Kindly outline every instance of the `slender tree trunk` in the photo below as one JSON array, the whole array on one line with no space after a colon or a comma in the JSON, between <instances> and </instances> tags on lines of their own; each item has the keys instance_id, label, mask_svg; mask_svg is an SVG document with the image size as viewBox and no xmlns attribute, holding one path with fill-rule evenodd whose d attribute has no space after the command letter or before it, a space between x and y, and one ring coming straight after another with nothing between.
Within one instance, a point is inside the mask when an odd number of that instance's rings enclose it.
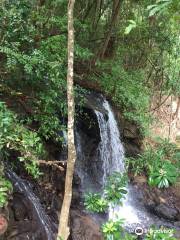
<instances>
[{"instance_id":1,"label":"slender tree trunk","mask_svg":"<svg viewBox=\"0 0 180 240\"><path fill-rule=\"evenodd\" d=\"M103 44L97 55L96 60L99 58L103 58L105 53L108 46L108 44L110 40L114 26L115 26L116 21L118 18L119 13L122 0L114 0L113 3L112 14L111 21L109 27L109 29Z\"/></svg>"},{"instance_id":2,"label":"slender tree trunk","mask_svg":"<svg viewBox=\"0 0 180 240\"><path fill-rule=\"evenodd\" d=\"M69 0L68 7L68 61L67 82L67 87L68 109L68 157L66 174L65 185L65 190L63 202L61 212L59 218L58 238L57 239L67 240L69 236L70 232L70 227L69 229L68 223L70 208L72 196L72 184L73 178L74 168L76 157L76 153L74 141L74 103L73 82L73 73L74 51L74 36L73 17L73 13L75 0Z\"/></svg>"}]
</instances>

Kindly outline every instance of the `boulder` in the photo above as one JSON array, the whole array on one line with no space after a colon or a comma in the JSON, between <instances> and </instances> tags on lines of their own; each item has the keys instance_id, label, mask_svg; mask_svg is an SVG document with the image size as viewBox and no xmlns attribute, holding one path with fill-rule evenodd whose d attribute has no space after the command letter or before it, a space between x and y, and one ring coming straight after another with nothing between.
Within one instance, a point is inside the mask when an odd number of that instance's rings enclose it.
<instances>
[{"instance_id":1,"label":"boulder","mask_svg":"<svg viewBox=\"0 0 180 240\"><path fill-rule=\"evenodd\" d=\"M154 208L156 215L158 215L160 217L173 221L178 219L179 211L174 208L171 207L167 205L162 203L155 207L155 210Z\"/></svg>"},{"instance_id":2,"label":"boulder","mask_svg":"<svg viewBox=\"0 0 180 240\"><path fill-rule=\"evenodd\" d=\"M141 149L140 148L137 144L130 141L126 141L128 140L124 141L123 143L125 150L126 157L137 157L137 155L141 153Z\"/></svg>"},{"instance_id":3,"label":"boulder","mask_svg":"<svg viewBox=\"0 0 180 240\"><path fill-rule=\"evenodd\" d=\"M124 137L127 138L132 139L139 138L139 134L140 135L138 130L137 127L137 126L129 124L128 123L128 126L126 122L127 127L126 125L123 132Z\"/></svg>"},{"instance_id":4,"label":"boulder","mask_svg":"<svg viewBox=\"0 0 180 240\"><path fill-rule=\"evenodd\" d=\"M80 212L76 210L72 210L71 213L71 239L74 240L103 240L102 233L100 232L100 228L97 223L93 220L91 216L81 213Z\"/></svg>"},{"instance_id":5,"label":"boulder","mask_svg":"<svg viewBox=\"0 0 180 240\"><path fill-rule=\"evenodd\" d=\"M161 218L168 219L166 220L173 221L179 221L180 219L180 210L178 206L179 201L174 195L172 190L174 190L172 188L166 189L161 190L156 188L152 188L146 185L144 185L143 190L144 200L143 200L145 205L148 209L151 212Z\"/></svg>"},{"instance_id":6,"label":"boulder","mask_svg":"<svg viewBox=\"0 0 180 240\"><path fill-rule=\"evenodd\" d=\"M107 115L107 112L102 103L103 103L103 99L102 95L98 94L94 92L90 92L86 94L85 97L85 107L90 109L94 111L95 110L102 113L103 115Z\"/></svg>"}]
</instances>

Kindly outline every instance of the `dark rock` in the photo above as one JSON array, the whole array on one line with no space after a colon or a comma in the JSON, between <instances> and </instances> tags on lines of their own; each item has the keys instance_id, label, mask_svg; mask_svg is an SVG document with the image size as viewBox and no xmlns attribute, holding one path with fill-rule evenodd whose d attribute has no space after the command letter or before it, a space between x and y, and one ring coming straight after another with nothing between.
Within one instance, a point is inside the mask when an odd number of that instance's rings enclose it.
<instances>
[{"instance_id":1,"label":"dark rock","mask_svg":"<svg viewBox=\"0 0 180 240\"><path fill-rule=\"evenodd\" d=\"M60 211L62 204L62 202L59 196L54 195L51 203L51 208L57 210L55 211Z\"/></svg>"},{"instance_id":2,"label":"dark rock","mask_svg":"<svg viewBox=\"0 0 180 240\"><path fill-rule=\"evenodd\" d=\"M12 210L14 214L14 218L16 221L20 221L25 219L29 219L30 218L29 214L29 210L27 206L27 205L24 200L24 196L23 195L18 193L14 193L14 196L11 204L12 206Z\"/></svg>"},{"instance_id":3,"label":"dark rock","mask_svg":"<svg viewBox=\"0 0 180 240\"><path fill-rule=\"evenodd\" d=\"M86 94L85 99L85 107L90 109L94 111L94 110L98 110L97 111L102 113L103 115L107 115L107 112L102 103L103 103L103 99L102 95L94 93L95 92L91 92L91 93ZM108 115L107 118L108 120Z\"/></svg>"},{"instance_id":4,"label":"dark rock","mask_svg":"<svg viewBox=\"0 0 180 240\"><path fill-rule=\"evenodd\" d=\"M122 144L124 145L126 157L137 157L137 155L141 153L141 151L140 146L139 146L133 142L131 141L127 141L127 140Z\"/></svg>"},{"instance_id":5,"label":"dark rock","mask_svg":"<svg viewBox=\"0 0 180 240\"><path fill-rule=\"evenodd\" d=\"M72 203L75 204L79 204L80 202L81 193L80 192L78 189L73 189L72 199Z\"/></svg>"},{"instance_id":6,"label":"dark rock","mask_svg":"<svg viewBox=\"0 0 180 240\"><path fill-rule=\"evenodd\" d=\"M52 176L52 183L54 187L57 191L62 193L64 191L65 177L65 173L63 172L59 172L61 171L58 170L54 171L54 172Z\"/></svg>"},{"instance_id":7,"label":"dark rock","mask_svg":"<svg viewBox=\"0 0 180 240\"><path fill-rule=\"evenodd\" d=\"M125 127L123 131L123 136L126 138L132 139L139 138L139 132L137 128L138 127L127 122Z\"/></svg>"},{"instance_id":8,"label":"dark rock","mask_svg":"<svg viewBox=\"0 0 180 240\"><path fill-rule=\"evenodd\" d=\"M90 216L84 214L83 216L79 211L71 211L71 231L71 236L72 240L104 240L100 231L100 227L98 225Z\"/></svg>"},{"instance_id":9,"label":"dark rock","mask_svg":"<svg viewBox=\"0 0 180 240\"><path fill-rule=\"evenodd\" d=\"M99 141L100 143L100 131L99 126L96 115L94 111L94 110L87 108L83 107L79 113L78 111L78 118L76 122L77 129L81 129L81 131L85 133L90 139L94 139L97 145Z\"/></svg>"},{"instance_id":10,"label":"dark rock","mask_svg":"<svg viewBox=\"0 0 180 240\"><path fill-rule=\"evenodd\" d=\"M178 215L178 211L175 209L167 205L162 203L163 204L159 204L157 207L156 206L154 210L156 214L160 217L173 221L177 219Z\"/></svg>"},{"instance_id":11,"label":"dark rock","mask_svg":"<svg viewBox=\"0 0 180 240\"><path fill-rule=\"evenodd\" d=\"M81 184L81 178L77 175L79 174L74 174L73 181L73 186L80 186Z\"/></svg>"},{"instance_id":12,"label":"dark rock","mask_svg":"<svg viewBox=\"0 0 180 240\"><path fill-rule=\"evenodd\" d=\"M180 219L180 211L178 207L179 199L178 199L174 196L173 189L172 187L171 187L167 189L161 189L149 187L146 183L137 186L141 187L143 194L143 200L144 204L150 212L161 218L163 218L170 221L179 221Z\"/></svg>"}]
</instances>

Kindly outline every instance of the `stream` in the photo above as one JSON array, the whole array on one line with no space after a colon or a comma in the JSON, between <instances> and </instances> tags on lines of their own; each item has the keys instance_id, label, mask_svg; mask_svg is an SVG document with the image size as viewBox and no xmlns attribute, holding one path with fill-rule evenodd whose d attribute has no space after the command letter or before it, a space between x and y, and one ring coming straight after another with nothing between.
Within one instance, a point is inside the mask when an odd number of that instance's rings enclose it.
<instances>
[{"instance_id":1,"label":"stream","mask_svg":"<svg viewBox=\"0 0 180 240\"><path fill-rule=\"evenodd\" d=\"M9 179L12 183L14 187L14 190L24 195L24 197L28 202L31 207L31 212L32 210L35 220L36 218L37 223L36 223L41 233L40 232L41 236L40 239L43 238L43 240L54 240L55 238L55 233L57 232L57 228L52 222L49 217L45 212L40 202L40 200L34 193L32 189L31 185L28 181L24 180L16 175L16 173L9 169L6 169L6 174ZM37 238L32 238L32 235L27 234L25 239L30 239L32 240Z\"/></svg>"},{"instance_id":2,"label":"stream","mask_svg":"<svg viewBox=\"0 0 180 240\"><path fill-rule=\"evenodd\" d=\"M87 155L84 150L84 149L88 147L85 141L84 136L80 130L76 127L75 135L77 155L76 169L75 169L81 179L81 189L83 193L91 191L101 192L108 178L113 172L125 173L125 165L124 161L125 153L119 130L118 124L112 109L108 101L101 96L98 101L103 108L104 114L95 107L93 110L99 129L99 142L98 144L94 141L96 145L94 150L90 150L93 156L88 156L92 161L87 160ZM128 231L133 232L138 227L142 227L145 231L153 224L157 226L163 225L171 228L171 223L162 220L149 212L145 207L142 198L142 193L133 185L129 183L126 188L128 192L122 206L109 207L108 215L108 219L123 218L125 221L124 226ZM22 193L29 203L30 205L42 235L39 239L48 240L54 240L57 230L57 226L54 224L46 213L41 204L40 200L34 193L30 183L16 175L12 170L8 169L6 172L7 177L10 179L14 186L14 188L17 192ZM26 239L37 239L27 234ZM67 136L64 132L63 136Z\"/></svg>"},{"instance_id":3,"label":"stream","mask_svg":"<svg viewBox=\"0 0 180 240\"><path fill-rule=\"evenodd\" d=\"M102 170L103 174L95 177L99 180L99 185L95 184L93 185L93 177L91 177L91 173L88 175L86 169L83 169L83 165L80 164L79 171L79 175L81 176L82 184L82 188L84 192L91 191L99 192L99 189L102 189L106 182L108 177L114 172L118 172L122 173L125 172L125 162L124 164L125 153L123 145L121 141L119 128L112 109L109 103L105 98L101 98L102 104L107 114L107 116L100 112L94 109L99 126L101 140L97 148L99 160L102 164ZM127 194L124 200L122 206L109 207L108 218L112 220L116 220L118 218L125 220L124 226L129 232L134 232L137 227L141 227L145 232L152 225L161 226L172 227L172 224L164 221L152 214L147 210L142 199L142 194L136 187L129 183L127 186ZM81 161L84 157L84 153L82 151L82 143L83 139L77 133L77 153Z\"/></svg>"}]
</instances>

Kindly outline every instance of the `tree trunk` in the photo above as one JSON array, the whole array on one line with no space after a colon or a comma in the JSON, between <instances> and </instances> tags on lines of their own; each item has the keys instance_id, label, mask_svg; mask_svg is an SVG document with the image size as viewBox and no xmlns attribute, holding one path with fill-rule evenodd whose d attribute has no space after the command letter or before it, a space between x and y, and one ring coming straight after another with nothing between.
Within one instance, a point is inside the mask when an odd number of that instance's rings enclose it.
<instances>
[{"instance_id":1,"label":"tree trunk","mask_svg":"<svg viewBox=\"0 0 180 240\"><path fill-rule=\"evenodd\" d=\"M76 157L76 153L74 141L74 103L73 82L73 74L74 52L74 36L73 17L73 13L75 0L69 0L68 7L68 60L67 81L67 88L68 110L68 157L66 174L65 185L65 190L63 202L61 212L59 218L59 222L58 235L57 239L67 240L69 236L70 232L70 227L69 229L68 223L70 208L72 196L72 184L73 178L74 168Z\"/></svg>"},{"instance_id":2,"label":"tree trunk","mask_svg":"<svg viewBox=\"0 0 180 240\"><path fill-rule=\"evenodd\" d=\"M111 21L109 26L109 30L108 31L104 42L102 46L97 55L96 61L99 58L103 58L109 43L112 33L114 27L117 19L118 19L119 12L122 0L114 0L113 3L112 14Z\"/></svg>"}]
</instances>

